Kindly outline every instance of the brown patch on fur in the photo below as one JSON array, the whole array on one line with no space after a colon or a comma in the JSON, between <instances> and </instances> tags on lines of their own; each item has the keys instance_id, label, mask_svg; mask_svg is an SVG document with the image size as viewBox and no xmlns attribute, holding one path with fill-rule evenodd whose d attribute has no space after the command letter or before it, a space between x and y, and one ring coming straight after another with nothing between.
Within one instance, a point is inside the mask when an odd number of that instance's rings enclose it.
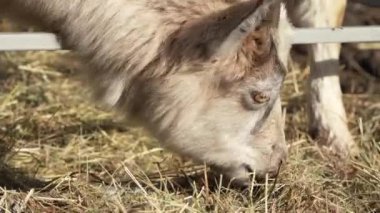
<instances>
[{"instance_id":1,"label":"brown patch on fur","mask_svg":"<svg viewBox=\"0 0 380 213\"><path fill-rule=\"evenodd\" d=\"M210 59L215 50L237 26L253 12L257 9L260 4L260 0L254 0L237 4L221 11L215 12L194 20L189 20L182 22L180 27L173 33L168 38L164 43L162 48L165 54L163 57L168 59L173 63L180 63L184 61L192 61L197 60L202 61L206 61Z\"/></svg>"},{"instance_id":2,"label":"brown patch on fur","mask_svg":"<svg viewBox=\"0 0 380 213\"><path fill-rule=\"evenodd\" d=\"M272 44L269 50L258 51L260 54L256 53L252 50L249 51L243 47L241 51L240 51L233 57L224 61L220 64L221 70L225 70L221 75L221 79L222 83L226 85L235 83L235 82L243 80L245 78L254 77L257 79L264 79L268 76L272 75L276 73L284 74L286 72L283 72L275 50ZM256 57L261 57L261 60L256 60ZM231 60L235 61L232 64ZM263 52L266 54L261 54Z\"/></svg>"},{"instance_id":3,"label":"brown patch on fur","mask_svg":"<svg viewBox=\"0 0 380 213\"><path fill-rule=\"evenodd\" d=\"M273 48L274 44L272 37L272 31L273 23L278 21L278 14L274 13L265 19L263 24L257 29L251 32L241 43L241 47L235 52L231 52L231 55L221 58L215 55L217 49L237 26L262 4L262 1L256 0L252 0L234 5L223 10L217 11L207 15L200 16L192 20L186 20L181 22L179 27L162 43L160 53L156 57L143 71L147 76L151 76L152 70L160 66L160 70L165 70L155 77L163 76L172 73L178 72L185 63L187 63L186 72L194 72L198 70L212 70L203 68L208 66L212 69L227 70L222 75L226 75L222 78L228 82L233 82L259 72L262 68L264 73L272 73L273 65L278 61L270 59L277 57ZM138 78L146 78L141 72ZM271 63L268 67L267 63Z\"/></svg>"},{"instance_id":4,"label":"brown patch on fur","mask_svg":"<svg viewBox=\"0 0 380 213\"><path fill-rule=\"evenodd\" d=\"M268 61L272 47L273 44L270 33L270 28L268 27L263 27L255 31L250 34L244 39L241 51L254 65L259 66Z\"/></svg>"}]
</instances>

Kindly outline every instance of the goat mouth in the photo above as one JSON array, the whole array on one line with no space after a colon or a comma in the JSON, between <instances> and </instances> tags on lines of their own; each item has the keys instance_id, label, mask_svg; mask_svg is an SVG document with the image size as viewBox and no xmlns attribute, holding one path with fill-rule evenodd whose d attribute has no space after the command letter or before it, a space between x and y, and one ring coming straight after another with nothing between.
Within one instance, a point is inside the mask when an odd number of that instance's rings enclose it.
<instances>
[{"instance_id":1,"label":"goat mouth","mask_svg":"<svg viewBox=\"0 0 380 213\"><path fill-rule=\"evenodd\" d=\"M264 174L259 176L256 178L257 182L265 182L267 178L274 179L275 179L276 182L277 180L277 179L280 173L281 167L282 169L283 162L281 161L276 169L270 170L269 170L265 173Z\"/></svg>"},{"instance_id":2,"label":"goat mouth","mask_svg":"<svg viewBox=\"0 0 380 213\"><path fill-rule=\"evenodd\" d=\"M281 167L282 169L283 162L281 161L276 169L271 169L264 173L257 173L251 166L247 164L243 164L243 166L249 175L249 180L252 182L254 178L256 182L264 182L266 178L277 179L280 173Z\"/></svg>"},{"instance_id":3,"label":"goat mouth","mask_svg":"<svg viewBox=\"0 0 380 213\"><path fill-rule=\"evenodd\" d=\"M251 167L251 166L247 164L243 164L243 166L248 173L254 173L254 171Z\"/></svg>"}]
</instances>

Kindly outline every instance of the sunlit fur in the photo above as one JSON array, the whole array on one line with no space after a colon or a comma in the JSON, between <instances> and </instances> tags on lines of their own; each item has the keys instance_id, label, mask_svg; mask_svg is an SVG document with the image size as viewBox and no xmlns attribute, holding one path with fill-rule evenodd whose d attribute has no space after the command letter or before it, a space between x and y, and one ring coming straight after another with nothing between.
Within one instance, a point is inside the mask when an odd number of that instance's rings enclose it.
<instances>
[{"instance_id":1,"label":"sunlit fur","mask_svg":"<svg viewBox=\"0 0 380 213\"><path fill-rule=\"evenodd\" d=\"M285 142L279 93L285 74L283 53L279 59L279 52L286 53L289 46L287 39L282 39L276 19L278 15L272 7L279 7L279 0L271 0L261 5L260 1L206 0L41 0L0 0L1 8L17 17L27 17L59 35L65 47L75 50L88 64L84 80L89 83L97 100L116 110L130 119L135 119L150 131L167 148L199 162L206 162L230 177L235 177L243 183L249 182L249 172L255 171L257 176L275 175L281 162L285 160L287 150ZM251 95L255 92L260 92L269 97L268 103L255 103ZM280 23L284 23L286 15L282 14Z\"/></svg>"},{"instance_id":2,"label":"sunlit fur","mask_svg":"<svg viewBox=\"0 0 380 213\"><path fill-rule=\"evenodd\" d=\"M342 95L338 73L339 67L340 44L315 44L309 46L310 61L311 69L310 79L308 85L308 103L309 125L309 130L320 146L326 148L338 156L344 159L351 154L356 154L355 145L348 127L346 114L342 99ZM287 3L289 14L292 23L298 27L338 27L342 25L347 0L341 0L332 1L326 0L289 0Z\"/></svg>"}]
</instances>

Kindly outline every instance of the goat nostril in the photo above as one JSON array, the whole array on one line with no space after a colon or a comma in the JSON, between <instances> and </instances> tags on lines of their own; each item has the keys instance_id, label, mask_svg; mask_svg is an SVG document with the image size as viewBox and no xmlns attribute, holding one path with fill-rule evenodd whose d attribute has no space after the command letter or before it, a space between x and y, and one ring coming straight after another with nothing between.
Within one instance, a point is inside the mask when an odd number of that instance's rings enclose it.
<instances>
[{"instance_id":1,"label":"goat nostril","mask_svg":"<svg viewBox=\"0 0 380 213\"><path fill-rule=\"evenodd\" d=\"M270 177L274 178L278 176L280 172L280 170L284 162L283 158L282 160L281 158L280 161L278 163L277 167L275 167L271 168L268 172L269 177Z\"/></svg>"},{"instance_id":2,"label":"goat nostril","mask_svg":"<svg viewBox=\"0 0 380 213\"><path fill-rule=\"evenodd\" d=\"M281 159L279 163L278 170L280 170L283 163L284 163L284 159Z\"/></svg>"},{"instance_id":3,"label":"goat nostril","mask_svg":"<svg viewBox=\"0 0 380 213\"><path fill-rule=\"evenodd\" d=\"M253 173L253 169L247 164L243 164L243 165L245 169L248 173Z\"/></svg>"}]
</instances>

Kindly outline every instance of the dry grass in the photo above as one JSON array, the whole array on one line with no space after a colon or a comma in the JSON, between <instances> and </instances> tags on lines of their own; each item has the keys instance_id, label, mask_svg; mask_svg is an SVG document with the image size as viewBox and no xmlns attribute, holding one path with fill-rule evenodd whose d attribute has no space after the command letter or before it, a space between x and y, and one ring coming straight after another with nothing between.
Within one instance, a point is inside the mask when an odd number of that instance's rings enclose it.
<instances>
[{"instance_id":1,"label":"dry grass","mask_svg":"<svg viewBox=\"0 0 380 213\"><path fill-rule=\"evenodd\" d=\"M347 108L351 130L361 150L359 157L352 162L357 172L351 176L342 176L318 150L313 144L307 133L304 88L308 70L297 62L293 71L287 75L283 92L283 105L287 113L286 133L290 151L288 161L275 183L272 179L263 184L256 184L248 189L239 189L220 184L221 180L213 178L203 165L195 166L160 148L155 140L150 137L141 129L127 126L116 120L114 116L95 107L88 99L86 91L79 82L75 80L77 69L70 60L64 58L70 53L60 52L53 53L41 52L13 53L0 53L0 160L5 163L0 166L0 185L8 187L0 187L0 212L185 212L364 212L380 212L380 81L351 68L359 64L342 65L342 86L345 92L344 98Z\"/></svg>"}]
</instances>

